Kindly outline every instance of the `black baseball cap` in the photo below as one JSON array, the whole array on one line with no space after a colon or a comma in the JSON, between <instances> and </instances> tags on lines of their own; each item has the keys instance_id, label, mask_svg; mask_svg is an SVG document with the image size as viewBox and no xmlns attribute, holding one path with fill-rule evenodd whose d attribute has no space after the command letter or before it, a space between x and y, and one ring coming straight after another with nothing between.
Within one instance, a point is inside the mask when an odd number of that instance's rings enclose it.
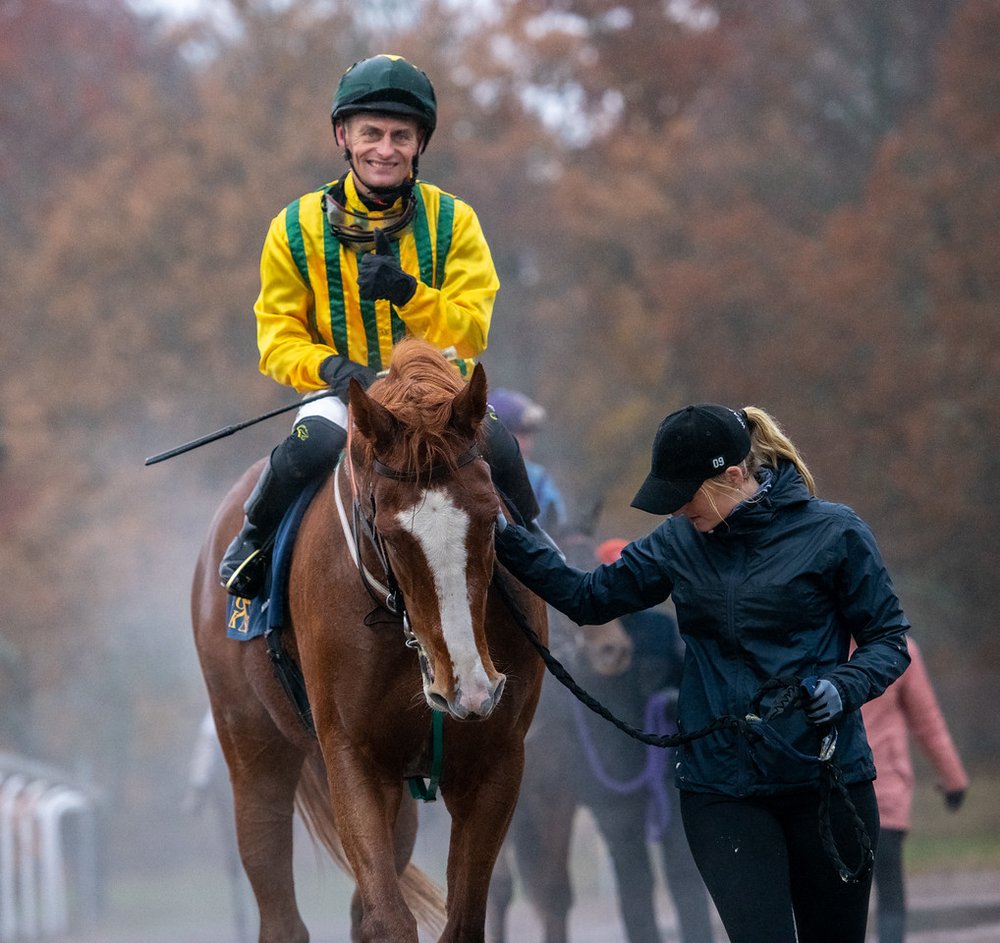
<instances>
[{"instance_id":1,"label":"black baseball cap","mask_svg":"<svg viewBox=\"0 0 1000 943\"><path fill-rule=\"evenodd\" d=\"M714 403L688 406L669 415L661 422L653 442L651 470L632 502L633 507L655 514L671 514L690 500L705 481L720 474L728 467L739 464L750 453L751 441L745 414Z\"/></svg>"}]
</instances>

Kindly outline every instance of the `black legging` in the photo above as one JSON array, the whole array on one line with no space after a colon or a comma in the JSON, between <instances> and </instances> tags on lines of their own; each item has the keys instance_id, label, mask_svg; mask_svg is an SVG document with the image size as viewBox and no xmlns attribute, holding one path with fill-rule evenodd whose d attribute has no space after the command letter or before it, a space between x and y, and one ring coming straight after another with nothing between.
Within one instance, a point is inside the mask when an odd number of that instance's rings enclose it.
<instances>
[{"instance_id":1,"label":"black legging","mask_svg":"<svg viewBox=\"0 0 1000 943\"><path fill-rule=\"evenodd\" d=\"M864 943L871 883L871 871L855 884L842 881L821 842L818 821L818 792L801 792L776 796L744 798L685 791L681 793L681 813L690 848L732 943ZM843 861L853 867L861 854L853 822L847 815L842 798L834 794L831 812L833 832ZM848 787L850 797L874 844L878 841L878 812L872 785L868 782Z\"/></svg>"},{"instance_id":2,"label":"black legging","mask_svg":"<svg viewBox=\"0 0 1000 943\"><path fill-rule=\"evenodd\" d=\"M903 864L903 842L907 832L900 830L882 828L874 866L874 879L876 898L876 912L879 943L903 943L905 934L906 912Z\"/></svg>"},{"instance_id":3,"label":"black legging","mask_svg":"<svg viewBox=\"0 0 1000 943\"><path fill-rule=\"evenodd\" d=\"M539 507L527 473L517 439L500 420L488 412L483 424L484 438L484 457L490 467L492 477L496 487L513 505L526 524L532 521L539 515Z\"/></svg>"}]
</instances>

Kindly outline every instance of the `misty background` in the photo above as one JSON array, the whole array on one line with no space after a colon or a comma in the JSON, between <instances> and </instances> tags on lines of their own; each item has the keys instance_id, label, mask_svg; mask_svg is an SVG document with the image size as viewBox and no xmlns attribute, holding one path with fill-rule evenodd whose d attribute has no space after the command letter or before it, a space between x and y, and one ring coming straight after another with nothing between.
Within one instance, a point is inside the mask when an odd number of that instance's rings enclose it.
<instances>
[{"instance_id":1,"label":"misty background","mask_svg":"<svg viewBox=\"0 0 1000 943\"><path fill-rule=\"evenodd\" d=\"M206 866L204 819L183 810L191 751L207 702L190 635L188 596L194 562L213 511L235 478L287 433L284 416L162 464L144 468L143 458L296 398L257 372L253 314L260 250L269 220L294 198L342 174L328 119L334 85L350 63L380 51L401 53L429 73L437 90L440 120L420 172L477 210L502 280L484 363L491 385L520 388L546 407L549 419L535 446L574 509L604 500L597 536L639 537L658 522L627 506L648 467L650 440L662 415L691 401L765 407L799 445L824 497L852 505L874 528L972 779L971 812L945 820L928 799L924 850L938 863L994 868L1000 860L1000 735L994 720L1000 656L995 610L1000 332L1000 6L993 0L718 0L521 2L221 0L180 21L123 0L0 0L0 444L0 570L5 594L0 632L0 749L52 764L100 790L109 811L107 862L111 881Z\"/></svg>"}]
</instances>

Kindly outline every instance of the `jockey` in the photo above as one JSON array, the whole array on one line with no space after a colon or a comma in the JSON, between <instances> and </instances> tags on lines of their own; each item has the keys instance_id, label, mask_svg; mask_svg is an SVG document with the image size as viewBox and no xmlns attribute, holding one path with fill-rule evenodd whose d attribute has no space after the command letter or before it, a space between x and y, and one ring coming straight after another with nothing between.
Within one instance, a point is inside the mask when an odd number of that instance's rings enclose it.
<instances>
[{"instance_id":1,"label":"jockey","mask_svg":"<svg viewBox=\"0 0 1000 943\"><path fill-rule=\"evenodd\" d=\"M332 466L346 443L348 384L353 377L367 388L388 364L395 344L412 334L454 354L456 367L463 375L471 371L472 359L484 351L499 281L478 218L469 204L416 177L418 160L436 128L437 108L433 86L425 73L398 55L378 55L356 62L341 76L330 112L334 137L349 167L342 177L292 202L272 220L262 252L260 293L254 306L261 372L303 394L328 387L336 394L302 406L291 433L273 452L245 505L244 526L225 552L218 571L228 593L252 599L261 590L269 544L284 514L306 483ZM484 421L485 451L496 485L529 525L539 512L515 439L494 416Z\"/></svg>"}]
</instances>

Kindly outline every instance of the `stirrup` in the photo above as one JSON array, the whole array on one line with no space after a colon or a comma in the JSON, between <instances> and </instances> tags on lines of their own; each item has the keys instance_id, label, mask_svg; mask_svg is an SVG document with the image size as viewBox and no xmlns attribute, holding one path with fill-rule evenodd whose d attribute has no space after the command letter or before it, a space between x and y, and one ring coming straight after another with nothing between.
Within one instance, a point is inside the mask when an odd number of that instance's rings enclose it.
<instances>
[{"instance_id":1,"label":"stirrup","mask_svg":"<svg viewBox=\"0 0 1000 943\"><path fill-rule=\"evenodd\" d=\"M227 581L223 584L228 594L248 599L252 599L259 595L262 589L266 578L268 557L261 548L253 550L250 554L234 571Z\"/></svg>"}]
</instances>

